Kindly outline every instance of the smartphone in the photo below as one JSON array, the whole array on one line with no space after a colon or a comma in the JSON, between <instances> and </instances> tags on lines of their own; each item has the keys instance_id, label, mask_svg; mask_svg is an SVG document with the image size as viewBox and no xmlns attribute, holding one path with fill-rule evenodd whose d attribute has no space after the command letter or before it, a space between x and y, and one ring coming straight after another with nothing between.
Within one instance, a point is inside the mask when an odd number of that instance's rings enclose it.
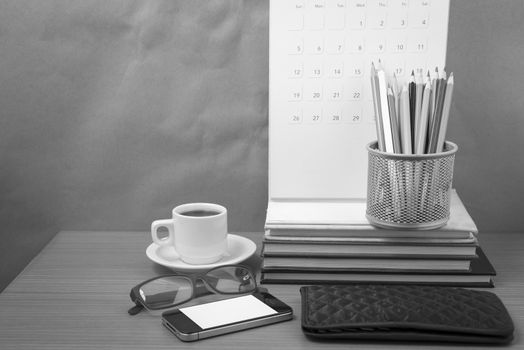
<instances>
[{"instance_id":1,"label":"smartphone","mask_svg":"<svg viewBox=\"0 0 524 350\"><path fill-rule=\"evenodd\" d=\"M162 323L182 341L194 341L215 336L270 324L292 319L293 315L292 308L267 292L256 292L256 293L208 303L186 307L162 313Z\"/></svg>"}]
</instances>

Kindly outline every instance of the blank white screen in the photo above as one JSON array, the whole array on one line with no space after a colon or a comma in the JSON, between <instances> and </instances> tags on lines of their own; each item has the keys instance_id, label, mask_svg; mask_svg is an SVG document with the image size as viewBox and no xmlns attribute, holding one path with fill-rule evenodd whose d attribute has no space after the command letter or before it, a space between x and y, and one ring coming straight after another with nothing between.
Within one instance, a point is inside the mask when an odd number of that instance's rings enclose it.
<instances>
[{"instance_id":1,"label":"blank white screen","mask_svg":"<svg viewBox=\"0 0 524 350\"><path fill-rule=\"evenodd\" d=\"M247 320L278 313L273 309L252 295L248 295L240 297L188 307L179 309L188 317L200 327L206 329L218 326Z\"/></svg>"}]
</instances>

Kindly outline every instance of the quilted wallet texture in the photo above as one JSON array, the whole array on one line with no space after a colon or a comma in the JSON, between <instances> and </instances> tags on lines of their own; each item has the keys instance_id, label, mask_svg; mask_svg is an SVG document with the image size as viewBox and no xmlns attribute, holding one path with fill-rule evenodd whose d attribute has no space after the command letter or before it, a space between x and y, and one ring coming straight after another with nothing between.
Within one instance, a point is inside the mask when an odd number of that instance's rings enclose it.
<instances>
[{"instance_id":1,"label":"quilted wallet texture","mask_svg":"<svg viewBox=\"0 0 524 350\"><path fill-rule=\"evenodd\" d=\"M300 291L302 299L302 329L306 335L317 338L342 339L359 339L413 341L429 341L487 343L508 343L512 340L514 328L512 320L502 302L495 294L485 291L478 291L458 288L412 285L392 285L357 284L353 285L324 285L301 287Z\"/></svg>"}]
</instances>

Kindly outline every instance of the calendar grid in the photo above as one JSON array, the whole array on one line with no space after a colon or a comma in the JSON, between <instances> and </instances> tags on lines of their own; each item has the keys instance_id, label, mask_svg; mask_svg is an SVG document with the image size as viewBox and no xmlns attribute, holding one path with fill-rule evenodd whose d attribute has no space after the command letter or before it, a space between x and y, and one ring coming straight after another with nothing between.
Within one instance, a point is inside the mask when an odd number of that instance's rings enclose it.
<instances>
[{"instance_id":1,"label":"calendar grid","mask_svg":"<svg viewBox=\"0 0 524 350\"><path fill-rule=\"evenodd\" d=\"M381 60L389 74L394 74L401 84L413 71L426 72L429 67L443 67L445 62L449 0L277 0L271 0L270 5L270 152L269 177L271 198L336 199L365 198L365 180L367 172L366 144L375 139L375 122L370 81L371 62Z\"/></svg>"}]
</instances>

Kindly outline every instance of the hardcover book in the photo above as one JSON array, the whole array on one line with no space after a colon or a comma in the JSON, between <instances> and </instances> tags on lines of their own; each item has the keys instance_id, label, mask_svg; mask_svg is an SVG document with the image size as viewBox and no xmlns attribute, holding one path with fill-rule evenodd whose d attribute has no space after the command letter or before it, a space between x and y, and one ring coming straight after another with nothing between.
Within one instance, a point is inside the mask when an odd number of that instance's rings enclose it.
<instances>
[{"instance_id":1,"label":"hardcover book","mask_svg":"<svg viewBox=\"0 0 524 350\"><path fill-rule=\"evenodd\" d=\"M285 203L279 205L273 205L267 212L265 228L268 236L309 237L353 237L412 238L420 237L429 238L445 238L466 239L470 237L472 233L476 235L479 231L458 195L456 190L452 189L450 201L450 219L443 227L433 230L392 230L377 228L369 224L365 216L365 203L338 203L331 209L325 208L321 205L315 207L310 203L295 203L293 207ZM323 210L332 212L332 221L325 220L326 214L320 214ZM301 211L306 211L310 215L297 215ZM297 218L309 217L309 221Z\"/></svg>"},{"instance_id":2,"label":"hardcover book","mask_svg":"<svg viewBox=\"0 0 524 350\"><path fill-rule=\"evenodd\" d=\"M493 287L493 278L497 273L480 247L478 247L477 252L478 258L471 260L470 268L465 271L446 271L435 269L429 269L425 271L415 270L401 272L392 269L388 270L383 269L371 268L359 270L341 269L307 269L291 268L287 269L283 268L262 268L261 283L298 284L310 284L357 283L361 282L384 283L426 284L441 285L447 285L477 287Z\"/></svg>"},{"instance_id":3,"label":"hardcover book","mask_svg":"<svg viewBox=\"0 0 524 350\"><path fill-rule=\"evenodd\" d=\"M263 243L263 248L262 252L264 257L362 257L393 257L416 258L443 258L466 259L476 258L476 242L457 244L426 244L423 242L407 242L403 243L381 242L313 242L301 240L293 241L277 241L265 240Z\"/></svg>"}]
</instances>

